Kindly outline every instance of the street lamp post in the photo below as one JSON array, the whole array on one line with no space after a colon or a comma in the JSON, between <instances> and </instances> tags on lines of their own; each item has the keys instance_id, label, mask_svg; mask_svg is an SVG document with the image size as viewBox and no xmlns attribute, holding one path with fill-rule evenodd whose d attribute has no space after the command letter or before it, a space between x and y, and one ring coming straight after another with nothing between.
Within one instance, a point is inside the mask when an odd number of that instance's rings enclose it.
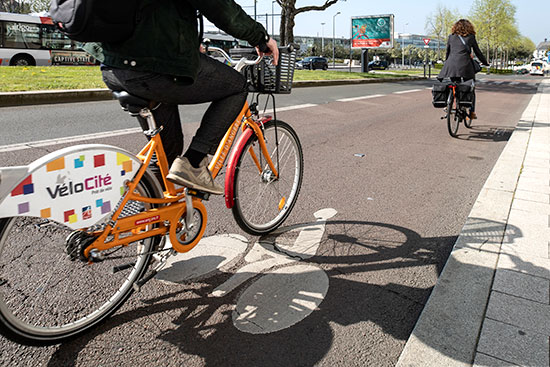
<instances>
[{"instance_id":1,"label":"street lamp post","mask_svg":"<svg viewBox=\"0 0 550 367\"><path fill-rule=\"evenodd\" d=\"M324 54L324 25L327 23L323 22L321 23L322 27L322 39L321 56L325 55Z\"/></svg>"},{"instance_id":2,"label":"street lamp post","mask_svg":"<svg viewBox=\"0 0 550 367\"><path fill-rule=\"evenodd\" d=\"M404 36L405 26L409 25L407 24L409 23L405 23L403 27L403 32L401 36L402 54L402 67L404 70L404 52L405 54L404 45Z\"/></svg>"},{"instance_id":3,"label":"street lamp post","mask_svg":"<svg viewBox=\"0 0 550 367\"><path fill-rule=\"evenodd\" d=\"M340 14L342 13L338 12L333 16L333 40L332 44L333 48L333 68L335 68L335 17Z\"/></svg>"},{"instance_id":4,"label":"street lamp post","mask_svg":"<svg viewBox=\"0 0 550 367\"><path fill-rule=\"evenodd\" d=\"M274 12L274 8L273 6L276 1L274 0L272 0L272 15L271 13L272 17L272 35L276 34L275 33L274 22L274 16L275 16Z\"/></svg>"}]
</instances>

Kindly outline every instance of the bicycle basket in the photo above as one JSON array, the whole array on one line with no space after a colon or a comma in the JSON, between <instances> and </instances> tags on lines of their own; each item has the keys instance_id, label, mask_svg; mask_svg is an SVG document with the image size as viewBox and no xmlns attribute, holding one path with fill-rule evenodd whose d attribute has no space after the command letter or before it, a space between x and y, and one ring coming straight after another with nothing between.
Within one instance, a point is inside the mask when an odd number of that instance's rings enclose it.
<instances>
[{"instance_id":1,"label":"bicycle basket","mask_svg":"<svg viewBox=\"0 0 550 367\"><path fill-rule=\"evenodd\" d=\"M278 66L273 65L271 56L263 58L260 63L244 69L243 72L247 79L250 92L281 94L287 94L291 93L295 65L296 55L295 51L289 52L285 48L280 49ZM251 58L255 57L254 49L246 48L239 48L235 49L230 49L231 58L238 58L242 57Z\"/></svg>"}]
</instances>

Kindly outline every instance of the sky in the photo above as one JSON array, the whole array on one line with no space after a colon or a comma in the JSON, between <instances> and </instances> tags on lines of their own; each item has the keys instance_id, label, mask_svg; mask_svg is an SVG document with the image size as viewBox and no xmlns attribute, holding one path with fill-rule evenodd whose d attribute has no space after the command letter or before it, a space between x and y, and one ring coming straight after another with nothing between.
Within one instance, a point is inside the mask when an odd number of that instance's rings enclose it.
<instances>
[{"instance_id":1,"label":"sky","mask_svg":"<svg viewBox=\"0 0 550 367\"><path fill-rule=\"evenodd\" d=\"M373 15L394 14L395 32L402 33L425 34L425 25L427 16L440 4L450 9L456 9L462 15L467 17L473 4L473 0L452 1L446 0L384 0L380 1L360 0L341 0L324 11L313 11L302 13L296 17L295 35L306 36L323 36L329 38L333 36L333 26L335 38L350 38L351 17L358 16ZM510 0L516 7L516 22L521 34L530 38L537 45L546 38L550 39L550 1L546 0L531 1L525 0ZM272 14L272 0L257 0L256 13L263 16L256 18L266 27L265 14ZM235 0L249 14L254 15L254 0ZM322 5L325 0L297 0L297 7L311 5ZM269 33L272 33L272 20L270 15L267 25ZM275 16L276 35L278 33L280 17ZM280 14L280 9L276 3L273 3L274 14ZM334 17L337 12L342 13Z\"/></svg>"}]
</instances>

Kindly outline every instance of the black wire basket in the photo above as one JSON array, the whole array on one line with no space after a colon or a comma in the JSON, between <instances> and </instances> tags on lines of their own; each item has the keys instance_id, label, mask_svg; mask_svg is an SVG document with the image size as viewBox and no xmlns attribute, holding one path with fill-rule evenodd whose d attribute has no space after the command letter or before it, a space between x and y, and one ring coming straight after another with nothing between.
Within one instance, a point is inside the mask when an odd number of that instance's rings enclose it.
<instances>
[{"instance_id":1,"label":"black wire basket","mask_svg":"<svg viewBox=\"0 0 550 367\"><path fill-rule=\"evenodd\" d=\"M273 65L271 56L267 56L262 59L259 64L244 68L242 71L247 78L250 92L273 94L287 94L291 93L294 72L296 59L296 51L291 52L286 48L279 48L279 61L277 65ZM230 54L233 59L238 59L245 57L248 59L255 59L257 55L254 49L248 48L235 48L230 50Z\"/></svg>"}]
</instances>

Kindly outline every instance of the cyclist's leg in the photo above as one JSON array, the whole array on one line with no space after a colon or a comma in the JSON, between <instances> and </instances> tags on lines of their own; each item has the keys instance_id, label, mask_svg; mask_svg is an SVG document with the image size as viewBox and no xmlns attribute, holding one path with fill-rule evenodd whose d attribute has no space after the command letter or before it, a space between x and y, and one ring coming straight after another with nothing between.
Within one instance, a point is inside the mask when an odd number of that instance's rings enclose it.
<instances>
[{"instance_id":1,"label":"cyclist's leg","mask_svg":"<svg viewBox=\"0 0 550 367\"><path fill-rule=\"evenodd\" d=\"M227 129L241 110L247 95L245 78L233 69L201 53L199 69L196 80L193 84L183 83L172 76L122 69L106 68L103 73L106 84L112 89L123 89L137 96L175 106L168 115L168 120L155 116L155 118L171 131L181 126L177 112L176 104L194 104L212 102L202 119L201 124L185 155L187 159L175 159L177 164L174 173L178 178L182 170L187 171L192 168L207 171L205 167L205 158L207 154L214 154L218 144L223 137ZM177 136L166 131L167 140L164 145L166 150L177 154L181 146L173 147ZM221 187L216 187L213 192L219 193ZM185 182L176 182L181 184Z\"/></svg>"},{"instance_id":2,"label":"cyclist's leg","mask_svg":"<svg viewBox=\"0 0 550 367\"><path fill-rule=\"evenodd\" d=\"M173 76L132 70L111 68L104 68L103 72L104 80L109 88L116 90L125 90L139 97L173 105L184 104L198 104L208 102L212 102L201 121L201 125L191 143L190 148L205 154L213 154L228 128L243 107L247 95L246 81L243 75L218 61L200 53L200 61L198 74L193 84L183 83ZM163 125L167 123L163 121Z\"/></svg>"}]
</instances>

